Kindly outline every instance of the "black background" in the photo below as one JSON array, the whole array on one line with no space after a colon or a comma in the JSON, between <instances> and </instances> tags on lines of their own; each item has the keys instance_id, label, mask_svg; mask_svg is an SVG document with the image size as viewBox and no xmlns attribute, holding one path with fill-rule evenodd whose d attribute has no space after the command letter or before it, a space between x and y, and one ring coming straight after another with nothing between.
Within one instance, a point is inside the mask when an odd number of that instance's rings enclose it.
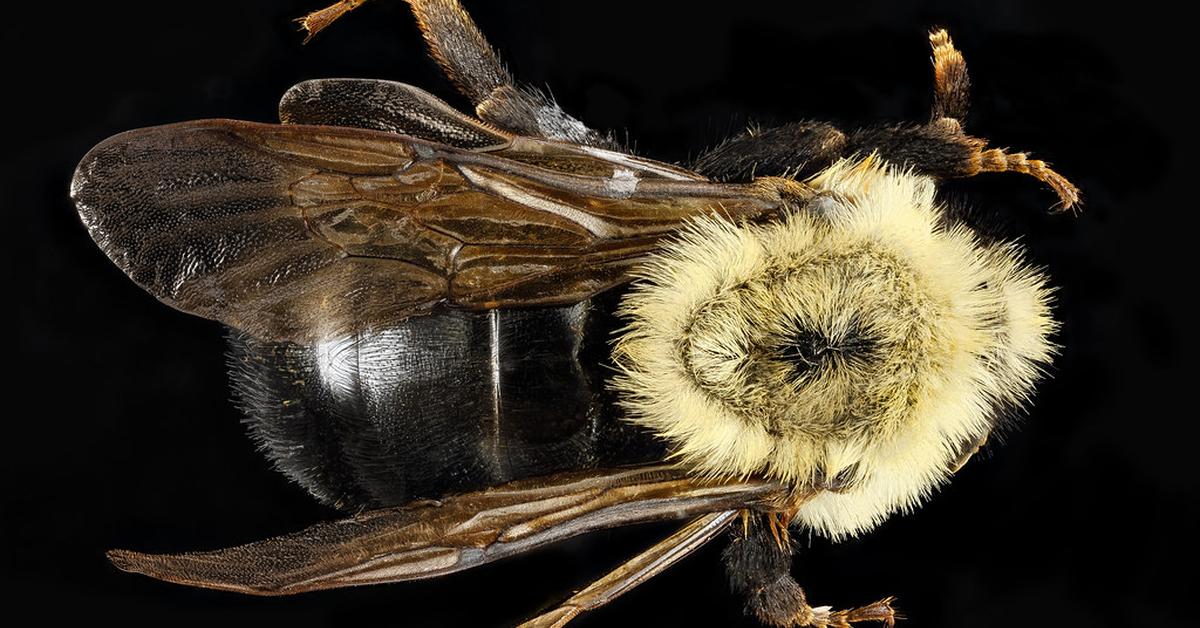
<instances>
[{"instance_id":1,"label":"black background","mask_svg":"<svg viewBox=\"0 0 1200 628\"><path fill-rule=\"evenodd\" d=\"M1182 367L1195 351L1184 303L1194 292L1193 108L1177 83L1195 80L1188 21L1143 1L1110 9L1088 3L892 2L590 2L474 0L466 6L521 80L550 88L563 107L594 127L627 132L644 156L681 161L753 120L765 123L811 118L844 122L924 120L930 97L926 27L947 25L970 65L975 83L971 132L1049 159L1082 188L1088 202L1079 217L1043 213L1055 199L1029 178L993 175L948 187L997 215L1056 279L1064 349L1027 420L917 513L894 519L864 538L835 545L815 538L796 560L795 571L814 604L856 605L894 594L912 626L1171 626L1189 617L1193 578L1186 559L1197 524L1196 415L1190 374ZM68 200L68 180L76 162L96 141L130 128L211 116L271 121L279 94L300 79L342 76L390 78L420 85L464 107L430 60L403 2L378 0L303 47L289 19L321 6L320 0L45 3L0 14L6 74L2 198L6 283L16 354L10 358L3 440L2 560L7 614L26 609L45 621L80 612L125 623L320 625L492 625L520 619L651 542L671 526L601 533L526 557L441 580L267 599L183 588L117 572L102 557L107 547L170 551L226 546L296 529L335 516L271 470L246 439L227 392L220 327L170 310L134 286L91 243ZM726 590L715 544L579 625L752 625Z\"/></svg>"}]
</instances>

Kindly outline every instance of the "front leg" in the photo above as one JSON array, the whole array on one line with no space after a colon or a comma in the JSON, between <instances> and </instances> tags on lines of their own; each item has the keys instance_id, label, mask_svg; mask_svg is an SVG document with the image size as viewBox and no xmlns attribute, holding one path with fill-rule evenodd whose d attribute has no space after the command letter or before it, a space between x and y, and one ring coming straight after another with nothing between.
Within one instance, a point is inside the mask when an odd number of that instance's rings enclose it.
<instances>
[{"instance_id":1,"label":"front leg","mask_svg":"<svg viewBox=\"0 0 1200 628\"><path fill-rule=\"evenodd\" d=\"M822 122L798 122L767 129L754 128L723 143L699 157L692 167L699 173L726 182L749 181L756 177L778 176L802 179L820 172L842 158L862 158L873 154L898 167L941 180L973 177L979 174L1009 172L1028 175L1046 184L1058 195L1060 208L1067 209L1080 203L1080 191L1068 180L1040 160L1030 158L1026 153L988 147L987 140L967 135L963 130L963 118L967 113L969 82L965 61L943 29L930 34L934 65L934 99L930 122L925 124L877 127L845 132Z\"/></svg>"},{"instance_id":2,"label":"front leg","mask_svg":"<svg viewBox=\"0 0 1200 628\"><path fill-rule=\"evenodd\" d=\"M857 622L874 621L893 627L897 615L891 606L892 598L887 598L873 604L845 611L834 611L829 606L814 607L809 604L803 590L790 574L793 546L789 539L781 538L778 529L766 516L747 514L743 525L733 532L730 544L723 555L731 588L737 593L745 596L747 612L766 625L782 627L807 626L822 628L848 627Z\"/></svg>"}]
</instances>

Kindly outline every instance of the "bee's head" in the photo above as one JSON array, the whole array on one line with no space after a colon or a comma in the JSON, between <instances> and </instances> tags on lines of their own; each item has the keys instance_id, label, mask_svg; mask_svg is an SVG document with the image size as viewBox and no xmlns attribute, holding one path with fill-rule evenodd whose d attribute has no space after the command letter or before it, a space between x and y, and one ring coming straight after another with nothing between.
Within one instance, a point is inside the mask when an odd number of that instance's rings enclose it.
<instances>
[{"instance_id":1,"label":"bee's head","mask_svg":"<svg viewBox=\"0 0 1200 628\"><path fill-rule=\"evenodd\" d=\"M632 420L655 431L672 444L675 454L704 473L736 476L762 474L792 484L799 493L812 493L796 520L834 538L866 531L898 509L911 507L944 481L988 434L1000 412L1025 400L1054 348L1047 338L1054 328L1043 277L1023 264L1014 245L982 245L968 228L947 222L935 202L933 182L868 160L834 166L809 183L820 193L807 207L769 225L736 225L716 219L698 222L646 266L622 307L631 324L618 341L616 355L622 372L615 385Z\"/></svg>"}]
</instances>

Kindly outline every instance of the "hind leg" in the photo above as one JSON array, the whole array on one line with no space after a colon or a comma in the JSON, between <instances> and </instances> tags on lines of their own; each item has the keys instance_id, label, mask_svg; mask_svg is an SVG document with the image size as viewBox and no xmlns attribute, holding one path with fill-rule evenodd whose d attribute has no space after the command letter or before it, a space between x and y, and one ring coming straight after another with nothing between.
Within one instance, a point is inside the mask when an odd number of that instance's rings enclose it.
<instances>
[{"instance_id":1,"label":"hind leg","mask_svg":"<svg viewBox=\"0 0 1200 628\"><path fill-rule=\"evenodd\" d=\"M618 148L615 140L588 127L562 110L550 97L538 90L518 85L472 19L457 0L408 0L433 57L458 90L470 99L479 118L497 127L516 134L607 148ZM300 20L310 37L346 13L360 6L366 0L342 0Z\"/></svg>"}]
</instances>

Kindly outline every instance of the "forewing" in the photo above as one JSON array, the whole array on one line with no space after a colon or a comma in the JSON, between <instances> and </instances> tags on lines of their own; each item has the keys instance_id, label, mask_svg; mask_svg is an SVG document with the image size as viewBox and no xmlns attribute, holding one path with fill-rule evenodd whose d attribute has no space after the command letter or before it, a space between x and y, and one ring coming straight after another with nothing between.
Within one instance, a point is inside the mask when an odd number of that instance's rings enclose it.
<instances>
[{"instance_id":1,"label":"forewing","mask_svg":"<svg viewBox=\"0 0 1200 628\"><path fill-rule=\"evenodd\" d=\"M413 262L354 256L313 229L309 187L348 182L352 177L391 172L412 161L412 145L327 128L311 128L290 134L270 125L214 120L155 127L118 134L95 147L78 166L71 191L85 225L101 249L140 286L175 308L224 322L264 338L299 338L320 323L360 316L387 319L427 307L446 293L445 276ZM406 257L437 256L439 247L428 244ZM342 185L346 208L359 199Z\"/></svg>"},{"instance_id":2,"label":"forewing","mask_svg":"<svg viewBox=\"0 0 1200 628\"><path fill-rule=\"evenodd\" d=\"M681 177L671 167L618 154L588 153L567 145L523 141L492 151L465 150L386 132L325 126L273 125L213 119L130 131L104 141L82 159L71 190L85 225L105 253L140 286L174 307L234 326L262 339L307 342L386 325L429 310L439 304L478 309L512 306L572 304L629 279L631 268L690 216L719 212L736 217L756 216L780 208L779 194L761 186L725 185Z\"/></svg>"},{"instance_id":3,"label":"forewing","mask_svg":"<svg viewBox=\"0 0 1200 628\"><path fill-rule=\"evenodd\" d=\"M173 555L151 555L115 549L108 556L121 569L180 584L260 595L283 595L315 590L436 577L475 567L591 531L645 522L688 518L707 513L744 508L778 510L787 490L777 484L758 480L722 481L694 478L675 466L650 467L565 474L515 482L505 486L397 508L370 511L337 522L318 524L300 532L222 550Z\"/></svg>"}]
</instances>

